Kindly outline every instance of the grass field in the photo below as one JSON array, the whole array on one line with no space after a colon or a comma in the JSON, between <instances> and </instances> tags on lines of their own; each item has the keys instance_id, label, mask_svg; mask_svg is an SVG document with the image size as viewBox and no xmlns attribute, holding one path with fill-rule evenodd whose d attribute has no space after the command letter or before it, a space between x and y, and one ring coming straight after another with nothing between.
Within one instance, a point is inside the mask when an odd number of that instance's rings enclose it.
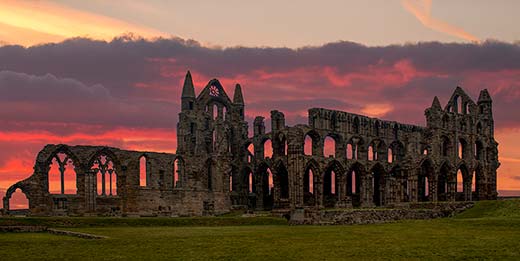
<instances>
[{"instance_id":1,"label":"grass field","mask_svg":"<svg viewBox=\"0 0 520 261\"><path fill-rule=\"evenodd\" d=\"M90 218L52 219L0 219L0 224L19 222L54 224L58 227L66 227L69 223L70 230L108 236L108 239L95 240L53 235L45 233L0 233L0 251L2 260L53 259L95 259L100 260L123 259L145 259L149 260L164 259L230 259L265 260L382 259L501 259L520 260L520 200L508 200L492 202L479 202L471 209L453 218L402 222L372 225L336 226L288 226L283 220L270 218L242 218L234 217L175 219L94 219Z\"/></svg>"}]
</instances>

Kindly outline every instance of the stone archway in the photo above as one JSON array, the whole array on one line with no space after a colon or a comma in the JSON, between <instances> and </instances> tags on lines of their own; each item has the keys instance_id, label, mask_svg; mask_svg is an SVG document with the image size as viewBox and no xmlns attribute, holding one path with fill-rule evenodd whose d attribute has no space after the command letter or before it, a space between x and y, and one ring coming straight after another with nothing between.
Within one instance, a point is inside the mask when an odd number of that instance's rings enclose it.
<instances>
[{"instance_id":1,"label":"stone archway","mask_svg":"<svg viewBox=\"0 0 520 261\"><path fill-rule=\"evenodd\" d=\"M381 164L375 164L371 171L372 177L372 191L373 195L372 200L375 206L381 206L385 205L386 201L386 172Z\"/></svg>"}]
</instances>

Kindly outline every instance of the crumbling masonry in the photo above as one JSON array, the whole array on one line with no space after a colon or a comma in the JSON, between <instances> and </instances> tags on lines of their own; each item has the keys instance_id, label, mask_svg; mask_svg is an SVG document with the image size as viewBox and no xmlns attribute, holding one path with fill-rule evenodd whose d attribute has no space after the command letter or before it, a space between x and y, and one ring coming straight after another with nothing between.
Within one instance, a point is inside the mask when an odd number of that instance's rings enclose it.
<instances>
[{"instance_id":1,"label":"crumbling masonry","mask_svg":"<svg viewBox=\"0 0 520 261\"><path fill-rule=\"evenodd\" d=\"M3 201L5 211L9 212L9 201L15 189L21 189L29 201L29 214L34 215L112 215L135 216L178 216L211 215L227 212L234 208L281 211L305 208L317 209L385 206L389 207L421 201L462 201L496 199L496 171L499 166L497 144L495 140L491 98L487 90L482 90L476 103L458 86L443 110L436 96L431 107L425 110L427 127L397 123L340 111L317 108L309 109L308 125L286 126L283 112L271 111L271 132L266 132L264 117L255 117L252 137L248 137L248 123L244 120L245 105L240 85L236 85L232 101L217 79L212 79L197 97L189 71L182 90L182 107L177 128L177 154L130 151L107 147L87 146L47 145L37 156L33 175L9 187ZM62 180L61 192L49 193L49 170L52 162L57 162ZM66 195L62 179L66 170L75 172L76 193ZM324 156L324 145L326 138L333 139L335 154ZM305 142L311 143L312 151L305 153Z\"/></svg>"}]
</instances>

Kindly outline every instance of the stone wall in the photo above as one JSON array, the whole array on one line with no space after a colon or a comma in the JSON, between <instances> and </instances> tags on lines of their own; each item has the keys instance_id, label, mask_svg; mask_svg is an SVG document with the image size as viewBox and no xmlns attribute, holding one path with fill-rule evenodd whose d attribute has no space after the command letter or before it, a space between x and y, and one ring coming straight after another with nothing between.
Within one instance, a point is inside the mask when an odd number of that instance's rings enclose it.
<instances>
[{"instance_id":1,"label":"stone wall","mask_svg":"<svg viewBox=\"0 0 520 261\"><path fill-rule=\"evenodd\" d=\"M302 209L295 210L291 213L290 224L299 225L303 224L322 225L340 225L363 224L386 223L401 220L428 219L447 217L452 216L472 207L475 203L471 202L458 202L460 203L443 204L424 206L426 208L406 208L384 209L363 209L341 210L323 210L319 211Z\"/></svg>"}]
</instances>

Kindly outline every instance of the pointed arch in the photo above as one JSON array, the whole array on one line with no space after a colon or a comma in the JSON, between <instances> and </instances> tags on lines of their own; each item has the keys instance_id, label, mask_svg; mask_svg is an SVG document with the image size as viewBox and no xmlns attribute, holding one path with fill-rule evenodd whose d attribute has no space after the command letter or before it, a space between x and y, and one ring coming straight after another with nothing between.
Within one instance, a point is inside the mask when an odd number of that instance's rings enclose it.
<instances>
[{"instance_id":1,"label":"pointed arch","mask_svg":"<svg viewBox=\"0 0 520 261\"><path fill-rule=\"evenodd\" d=\"M312 129L311 128L304 136L304 145L303 143L304 150L304 154L306 155L321 156L323 152L322 150L320 153L321 142L321 138L318 132Z\"/></svg>"},{"instance_id":2,"label":"pointed arch","mask_svg":"<svg viewBox=\"0 0 520 261\"><path fill-rule=\"evenodd\" d=\"M303 186L304 204L308 206L314 206L317 202L317 197L319 189L316 187L319 179L320 171L319 164L315 160L311 159L306 163L303 180Z\"/></svg>"},{"instance_id":3,"label":"pointed arch","mask_svg":"<svg viewBox=\"0 0 520 261\"><path fill-rule=\"evenodd\" d=\"M355 208L361 205L361 187L362 179L365 175L365 168L360 162L355 162L349 169L346 176L347 177L346 188L347 195L351 197L352 204Z\"/></svg>"},{"instance_id":4,"label":"pointed arch","mask_svg":"<svg viewBox=\"0 0 520 261\"><path fill-rule=\"evenodd\" d=\"M273 207L274 197L273 199L274 189L274 177L270 167L266 162L261 162L255 173L255 177L260 183L258 188L256 192L258 198L262 198L262 204L263 204L262 208L265 210L271 210Z\"/></svg>"},{"instance_id":5,"label":"pointed arch","mask_svg":"<svg viewBox=\"0 0 520 261\"><path fill-rule=\"evenodd\" d=\"M48 192L54 194L78 194L77 182L78 178L76 171L76 166L81 166L81 163L76 155L71 151L69 146L65 145L59 145L49 154L45 160L46 163L49 168L47 172Z\"/></svg>"},{"instance_id":6,"label":"pointed arch","mask_svg":"<svg viewBox=\"0 0 520 261\"><path fill-rule=\"evenodd\" d=\"M323 195L323 206L328 207L334 207L336 202L339 200L340 188L339 183L340 185L340 180L343 176L345 172L344 167L336 160L332 160L327 166L323 174L322 180L323 188L322 187Z\"/></svg>"},{"instance_id":7,"label":"pointed arch","mask_svg":"<svg viewBox=\"0 0 520 261\"><path fill-rule=\"evenodd\" d=\"M451 176L452 168L451 164L447 161L445 161L441 166L439 170L439 173L437 179L437 200L440 201L447 201L449 198L449 190L450 192L449 181Z\"/></svg>"},{"instance_id":8,"label":"pointed arch","mask_svg":"<svg viewBox=\"0 0 520 261\"><path fill-rule=\"evenodd\" d=\"M351 159L355 160L359 159L360 154L363 152L364 141L362 137L358 136L354 136L349 139L347 143L348 144L350 144L350 150ZM349 154L348 150L347 152L347 156ZM347 148L349 148L349 147L347 144Z\"/></svg>"},{"instance_id":9,"label":"pointed arch","mask_svg":"<svg viewBox=\"0 0 520 261\"><path fill-rule=\"evenodd\" d=\"M373 198L373 203L377 206L381 206L385 204L386 198L385 199L386 181L386 172L384 168L380 163L376 163L372 168L370 172L371 172L372 184L371 183L373 195L372 200Z\"/></svg>"},{"instance_id":10,"label":"pointed arch","mask_svg":"<svg viewBox=\"0 0 520 261\"><path fill-rule=\"evenodd\" d=\"M289 197L289 181L288 172L286 167L283 161L279 160L273 165L275 170L274 177L274 181L275 191L279 191L279 198L282 199L288 199Z\"/></svg>"},{"instance_id":11,"label":"pointed arch","mask_svg":"<svg viewBox=\"0 0 520 261\"><path fill-rule=\"evenodd\" d=\"M272 158L273 156L273 144L271 140L271 139L266 137L262 142L262 149L264 154L264 158L269 157L267 158Z\"/></svg>"},{"instance_id":12,"label":"pointed arch","mask_svg":"<svg viewBox=\"0 0 520 261\"><path fill-rule=\"evenodd\" d=\"M104 148L96 152L93 156L89 161L90 170L95 173L96 177L96 190L98 196L114 196L118 195L118 172L120 168L120 164L115 154L108 148Z\"/></svg>"},{"instance_id":13,"label":"pointed arch","mask_svg":"<svg viewBox=\"0 0 520 261\"><path fill-rule=\"evenodd\" d=\"M31 199L29 193L28 195L29 189L22 181L15 184L8 188L5 195L3 204L3 208L8 211L10 210L25 209L29 209L31 204ZM24 199L19 193L23 194L26 198ZM12 196L17 193L14 198Z\"/></svg>"},{"instance_id":14,"label":"pointed arch","mask_svg":"<svg viewBox=\"0 0 520 261\"><path fill-rule=\"evenodd\" d=\"M418 201L431 201L431 182L434 178L434 172L435 174L434 166L432 162L429 158L425 158L421 163L419 168L418 179L417 183Z\"/></svg>"},{"instance_id":15,"label":"pointed arch","mask_svg":"<svg viewBox=\"0 0 520 261\"><path fill-rule=\"evenodd\" d=\"M458 167L455 181L456 187L456 197L455 197L457 201L470 201L472 192L471 190L472 184L471 185L472 179L472 173L470 172L468 167L463 163L461 163Z\"/></svg>"},{"instance_id":16,"label":"pointed arch","mask_svg":"<svg viewBox=\"0 0 520 261\"><path fill-rule=\"evenodd\" d=\"M176 156L174 160L172 165L173 169L173 178L172 187L175 188L181 188L183 185L183 181L185 178L184 172L185 168L185 164L183 158L179 156Z\"/></svg>"}]
</instances>

